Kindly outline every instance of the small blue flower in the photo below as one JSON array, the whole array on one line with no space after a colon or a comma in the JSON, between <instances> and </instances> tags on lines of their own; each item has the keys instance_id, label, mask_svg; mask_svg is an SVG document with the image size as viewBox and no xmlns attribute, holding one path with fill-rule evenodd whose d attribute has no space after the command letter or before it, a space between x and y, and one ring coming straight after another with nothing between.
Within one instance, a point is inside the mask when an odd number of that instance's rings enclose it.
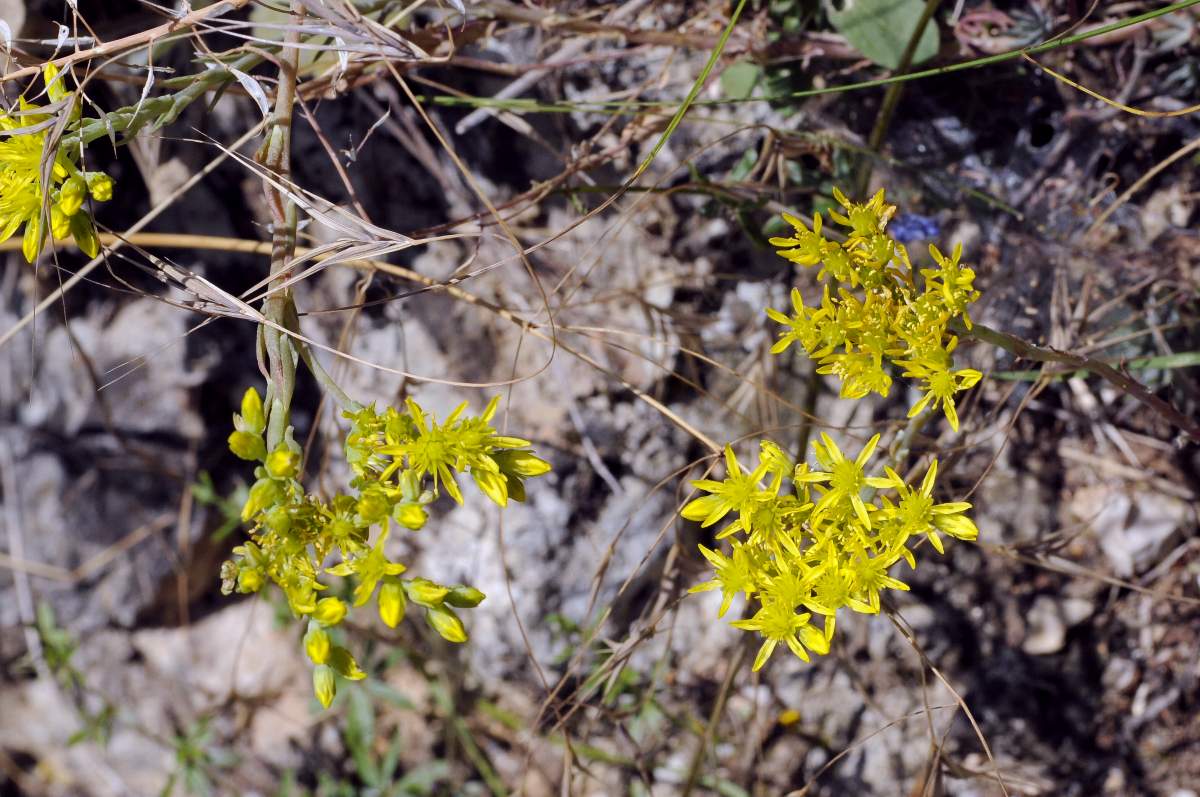
<instances>
[{"instance_id":1,"label":"small blue flower","mask_svg":"<svg viewBox=\"0 0 1200 797\"><path fill-rule=\"evenodd\" d=\"M896 216L889 224L888 231L898 242L907 244L913 241L932 239L938 237L940 233L940 226L935 218L911 213Z\"/></svg>"}]
</instances>

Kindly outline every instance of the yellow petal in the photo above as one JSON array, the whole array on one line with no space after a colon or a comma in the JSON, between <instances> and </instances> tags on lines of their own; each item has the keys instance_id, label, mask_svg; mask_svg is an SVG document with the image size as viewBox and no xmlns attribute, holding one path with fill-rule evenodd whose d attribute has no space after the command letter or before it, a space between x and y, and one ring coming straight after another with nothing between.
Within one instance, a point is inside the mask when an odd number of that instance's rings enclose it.
<instances>
[{"instance_id":1,"label":"yellow petal","mask_svg":"<svg viewBox=\"0 0 1200 797\"><path fill-rule=\"evenodd\" d=\"M320 664L313 670L313 686L315 696L324 708L329 708L336 694L336 680L332 668L325 664Z\"/></svg>"},{"instance_id":2,"label":"yellow petal","mask_svg":"<svg viewBox=\"0 0 1200 797\"><path fill-rule=\"evenodd\" d=\"M391 628L395 628L403 618L407 601L402 585L398 582L389 579L385 581L380 589L378 601L379 615L383 622Z\"/></svg>"}]
</instances>

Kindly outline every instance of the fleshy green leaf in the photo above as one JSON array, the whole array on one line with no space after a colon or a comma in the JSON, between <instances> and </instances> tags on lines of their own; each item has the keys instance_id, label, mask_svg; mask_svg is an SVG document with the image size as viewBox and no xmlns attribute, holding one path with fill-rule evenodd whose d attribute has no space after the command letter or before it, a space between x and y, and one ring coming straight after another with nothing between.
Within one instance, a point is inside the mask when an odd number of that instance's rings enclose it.
<instances>
[{"instance_id":1,"label":"fleshy green leaf","mask_svg":"<svg viewBox=\"0 0 1200 797\"><path fill-rule=\"evenodd\" d=\"M889 69L896 69L923 12L924 4L921 0L842 0L842 9L827 8L828 16L835 29L846 37L847 41L868 59ZM922 63L936 55L940 43L936 22L930 20L922 34L912 58L913 65Z\"/></svg>"}]
</instances>

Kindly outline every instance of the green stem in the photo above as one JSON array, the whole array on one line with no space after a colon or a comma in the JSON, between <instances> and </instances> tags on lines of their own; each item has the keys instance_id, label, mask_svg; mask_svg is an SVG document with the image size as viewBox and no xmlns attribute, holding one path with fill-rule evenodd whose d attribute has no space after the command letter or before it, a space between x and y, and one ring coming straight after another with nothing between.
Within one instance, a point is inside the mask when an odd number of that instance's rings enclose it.
<instances>
[{"instance_id":1,"label":"green stem","mask_svg":"<svg viewBox=\"0 0 1200 797\"><path fill-rule=\"evenodd\" d=\"M121 134L125 139L132 138L139 133L157 130L174 122L189 105L209 92L223 86L233 79L233 73L229 69L213 68L194 76L185 88L175 93L149 98L137 104L106 113L100 118L84 120L78 129L64 136L62 145L70 150L74 149L110 135ZM263 61L263 56L256 54L247 54L232 63L231 68L244 72L252 69Z\"/></svg>"},{"instance_id":2,"label":"green stem","mask_svg":"<svg viewBox=\"0 0 1200 797\"><path fill-rule=\"evenodd\" d=\"M311 347L306 343L300 340L293 341L300 358L305 364L316 381L330 394L343 410L351 412L356 412L362 409L362 405L348 396L319 361ZM287 309L287 320L286 327L289 331L299 334L299 319L295 309L294 303L290 303Z\"/></svg>"},{"instance_id":3,"label":"green stem","mask_svg":"<svg viewBox=\"0 0 1200 797\"><path fill-rule=\"evenodd\" d=\"M797 447L798 456L802 462L807 458L808 452L818 400L822 385L821 374L818 373L818 364L814 362L807 378L804 402L798 428Z\"/></svg>"},{"instance_id":4,"label":"green stem","mask_svg":"<svg viewBox=\"0 0 1200 797\"><path fill-rule=\"evenodd\" d=\"M756 98L766 101L781 101L787 99L796 99L818 95L871 88L932 77L1003 62L1019 58L1026 54L1034 54L1066 47L1196 5L1200 0L1183 0L1177 3L1064 38L1057 37L1037 45L911 73L838 86L794 92L770 97ZM697 103L703 105L729 103L729 99Z\"/></svg>"},{"instance_id":5,"label":"green stem","mask_svg":"<svg viewBox=\"0 0 1200 797\"><path fill-rule=\"evenodd\" d=\"M289 424L290 408L295 386L296 351L289 336L280 330L286 328L289 314L295 315L291 292L285 286L290 273L288 267L294 253L298 217L295 203L267 181L265 191L272 222L272 239L270 292L263 303L263 314L275 325L264 332L273 399L268 411L267 448L272 451L283 442ZM261 153L262 164L285 181L290 174L291 131L299 58L300 26L303 10L298 0L293 0L291 26L279 62L279 78L273 117Z\"/></svg>"},{"instance_id":6,"label":"green stem","mask_svg":"<svg viewBox=\"0 0 1200 797\"><path fill-rule=\"evenodd\" d=\"M904 83L896 82L889 85L877 116L867 144L869 153L861 158L855 182L857 196L863 196L867 192L874 163L871 155L878 153L881 149L892 119L904 90ZM938 5L941 0L926 0L922 14L907 43L894 74L902 75L908 72L921 38Z\"/></svg>"},{"instance_id":7,"label":"green stem","mask_svg":"<svg viewBox=\"0 0 1200 797\"><path fill-rule=\"evenodd\" d=\"M691 105L695 107L711 107L762 102L782 102L816 96L881 87L999 63L1019 58L1026 54L1036 54L1066 47L1197 5L1200 0L1184 0L1176 3L1067 37L1055 38L1037 45L900 75L896 75L864 81L815 89L741 99L729 98L706 100L697 99ZM648 108L660 108L670 103L663 101L633 101L558 103L544 104L521 98L496 100L482 97L452 97L438 94L429 100L435 104L503 108L518 112L603 112L610 110L619 113L640 112Z\"/></svg>"},{"instance_id":8,"label":"green stem","mask_svg":"<svg viewBox=\"0 0 1200 797\"><path fill-rule=\"evenodd\" d=\"M700 779L700 775L707 752L713 741L717 727L723 714L733 683L741 669L746 657L747 646L743 641L739 641L734 656L730 661L699 745L691 760L685 785L681 793L681 797L690 797Z\"/></svg>"},{"instance_id":9,"label":"green stem","mask_svg":"<svg viewBox=\"0 0 1200 797\"><path fill-rule=\"evenodd\" d=\"M1160 398L1139 382L1102 361L1085 356L1032 344L1016 336L976 323L968 330L961 321L955 320L951 327L961 336L968 336L1000 347L1019 357L1039 362L1064 364L1076 369L1086 369L1104 378L1123 392L1133 397L1181 430L1195 441L1200 442L1200 423L1180 411L1170 403Z\"/></svg>"}]
</instances>

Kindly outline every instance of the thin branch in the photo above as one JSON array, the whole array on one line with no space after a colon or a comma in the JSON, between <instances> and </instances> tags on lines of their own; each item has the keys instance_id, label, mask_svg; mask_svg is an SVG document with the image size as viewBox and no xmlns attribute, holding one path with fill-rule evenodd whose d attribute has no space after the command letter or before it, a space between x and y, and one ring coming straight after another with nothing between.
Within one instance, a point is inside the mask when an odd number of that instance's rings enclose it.
<instances>
[{"instance_id":1,"label":"thin branch","mask_svg":"<svg viewBox=\"0 0 1200 797\"><path fill-rule=\"evenodd\" d=\"M1037 346L1013 335L976 323L969 330L960 322L954 322L955 331L960 335L968 336L1000 347L1021 358L1041 362L1066 364L1074 369L1086 369L1104 378L1123 392L1133 397L1182 431L1194 441L1200 442L1200 422L1184 414L1170 403L1158 397L1138 381L1102 361L1085 356L1048 347Z\"/></svg>"},{"instance_id":2,"label":"thin branch","mask_svg":"<svg viewBox=\"0 0 1200 797\"><path fill-rule=\"evenodd\" d=\"M75 52L47 62L19 69L0 76L0 85L15 80L37 76L46 64L52 64L62 70L75 64L102 57L110 56L146 45L185 28L193 27L208 19L246 6L251 0L221 0L212 5L194 11L186 15L156 27L109 42L103 43L89 49Z\"/></svg>"}]
</instances>

